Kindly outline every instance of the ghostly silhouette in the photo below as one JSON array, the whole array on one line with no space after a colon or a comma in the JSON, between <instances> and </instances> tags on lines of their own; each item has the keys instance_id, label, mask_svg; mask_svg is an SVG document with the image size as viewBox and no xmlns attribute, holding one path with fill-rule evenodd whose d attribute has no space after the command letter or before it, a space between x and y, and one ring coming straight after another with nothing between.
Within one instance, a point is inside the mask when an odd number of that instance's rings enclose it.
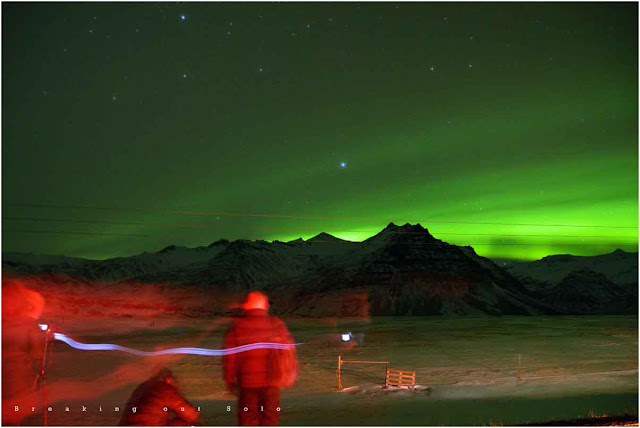
<instances>
[{"instance_id":1,"label":"ghostly silhouette","mask_svg":"<svg viewBox=\"0 0 640 428\"><path fill-rule=\"evenodd\" d=\"M5 282L2 287L2 419L3 425L12 425L19 424L28 413L27 408L41 405L41 398L36 389L39 385L38 375L46 367L41 367L44 352L45 334L39 327L37 321L41 314L44 307L44 299L40 294L16 282L10 283ZM15 411L17 405L19 411Z\"/></svg>"},{"instance_id":2,"label":"ghostly silhouette","mask_svg":"<svg viewBox=\"0 0 640 428\"><path fill-rule=\"evenodd\" d=\"M228 391L238 392L238 417L239 425L247 426L278 426L280 414L280 388L293 385L297 374L297 362L294 345L289 350L259 349L224 356L224 378ZM250 292L243 305L244 315L233 322L226 333L224 343L225 349L254 343L271 342L293 344L293 338L284 324L279 318L268 315L269 304L267 296L260 292Z\"/></svg>"},{"instance_id":3,"label":"ghostly silhouette","mask_svg":"<svg viewBox=\"0 0 640 428\"><path fill-rule=\"evenodd\" d=\"M135 389L125 407L123 416L120 422L120 426L192 426L199 420L199 411L182 396L178 388L176 379L169 369L163 368L155 375L140 385Z\"/></svg>"}]
</instances>

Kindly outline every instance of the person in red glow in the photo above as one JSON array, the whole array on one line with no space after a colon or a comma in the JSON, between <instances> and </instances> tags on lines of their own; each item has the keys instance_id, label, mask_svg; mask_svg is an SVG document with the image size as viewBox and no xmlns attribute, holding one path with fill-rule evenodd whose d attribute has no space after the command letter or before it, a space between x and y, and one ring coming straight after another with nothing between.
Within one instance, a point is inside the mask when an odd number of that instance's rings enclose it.
<instances>
[{"instance_id":1,"label":"person in red glow","mask_svg":"<svg viewBox=\"0 0 640 428\"><path fill-rule=\"evenodd\" d=\"M40 404L40 398L35 390L37 377L43 361L45 334L39 327L37 321L44 309L44 299L40 294L18 283L6 283L2 287L2 425L18 425L28 413L26 409L32 406Z\"/></svg>"},{"instance_id":2,"label":"person in red glow","mask_svg":"<svg viewBox=\"0 0 640 428\"><path fill-rule=\"evenodd\" d=\"M276 368L279 353L275 350L269 349L257 349L224 356L223 360L224 370L224 378L228 391L238 394L238 420L240 426L275 426L279 424L280 408L280 389L283 385ZM244 316L233 321L225 335L224 342L224 348L231 348L254 343L269 342L294 344L293 339L283 321L276 317L269 316L268 311L269 305L267 296L260 292L250 292L243 304Z\"/></svg>"},{"instance_id":3,"label":"person in red glow","mask_svg":"<svg viewBox=\"0 0 640 428\"><path fill-rule=\"evenodd\" d=\"M120 424L122 426L192 426L197 422L200 414L196 408L180 394L176 379L169 369L163 368L155 375L137 387L126 404Z\"/></svg>"}]
</instances>

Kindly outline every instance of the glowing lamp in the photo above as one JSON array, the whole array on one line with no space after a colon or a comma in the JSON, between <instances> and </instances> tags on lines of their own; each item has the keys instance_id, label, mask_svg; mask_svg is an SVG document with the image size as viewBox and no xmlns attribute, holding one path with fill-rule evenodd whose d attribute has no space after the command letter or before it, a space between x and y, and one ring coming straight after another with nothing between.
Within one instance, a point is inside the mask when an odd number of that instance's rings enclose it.
<instances>
[{"instance_id":1,"label":"glowing lamp","mask_svg":"<svg viewBox=\"0 0 640 428\"><path fill-rule=\"evenodd\" d=\"M50 327L46 324L39 324L39 328L43 331L47 331L49 328Z\"/></svg>"},{"instance_id":2,"label":"glowing lamp","mask_svg":"<svg viewBox=\"0 0 640 428\"><path fill-rule=\"evenodd\" d=\"M351 339L351 333L344 333L342 334L341 335L341 340L344 342L349 342Z\"/></svg>"}]
</instances>

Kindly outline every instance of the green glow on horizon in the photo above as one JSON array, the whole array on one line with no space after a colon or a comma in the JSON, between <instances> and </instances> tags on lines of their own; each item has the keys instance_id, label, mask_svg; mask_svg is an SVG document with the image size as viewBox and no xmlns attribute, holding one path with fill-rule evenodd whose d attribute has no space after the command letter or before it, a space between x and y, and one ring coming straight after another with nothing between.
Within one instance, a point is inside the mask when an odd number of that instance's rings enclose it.
<instances>
[{"instance_id":1,"label":"green glow on horizon","mask_svg":"<svg viewBox=\"0 0 640 428\"><path fill-rule=\"evenodd\" d=\"M3 251L35 252L101 259L157 251L171 244L190 247L207 245L221 238L286 241L326 232L346 240L363 241L388 225L420 222L434 237L456 245L472 245L482 256L531 260L558 253L593 255L615 250L638 251L638 4L613 3L400 3L400 9L389 3L213 3L163 4L164 16L154 4L3 3L4 70L2 157ZM174 214L169 210L268 215L258 216ZM551 224L625 226L632 228L544 227ZM99 15L94 34L89 34L85 25ZM56 205L60 208L32 208L20 204ZM48 67L34 66L34 58L45 58ZM105 210L71 208L78 205L109 208ZM137 28L146 22L140 34L125 29ZM184 12L191 18L183 23L178 18ZM235 20L233 35L225 30Z\"/></svg>"}]
</instances>

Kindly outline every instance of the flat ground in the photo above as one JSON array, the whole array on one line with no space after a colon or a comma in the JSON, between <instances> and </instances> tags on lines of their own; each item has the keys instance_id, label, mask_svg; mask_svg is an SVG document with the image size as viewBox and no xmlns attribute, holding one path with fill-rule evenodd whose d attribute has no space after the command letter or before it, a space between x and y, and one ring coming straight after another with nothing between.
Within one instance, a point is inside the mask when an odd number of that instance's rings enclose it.
<instances>
[{"instance_id":1,"label":"flat ground","mask_svg":"<svg viewBox=\"0 0 640 428\"><path fill-rule=\"evenodd\" d=\"M469 318L417 317L407 318L288 320L287 324L298 342L301 373L297 385L282 393L282 425L510 425L601 415L637 414L638 392L637 352L638 346L638 319L634 316L586 316L582 317L525 317ZM220 358L190 355L175 357L140 357L116 352L76 350L56 341L49 376L49 389L53 410L48 416L51 425L115 425L121 416L113 408L123 407L134 388L161 365L169 365L179 378L184 394L195 404L201 406L203 424L211 425L232 425L236 422L234 397L224 394ZM67 320L58 324L58 330L81 342L90 343L112 343L148 351L183 345L219 349L229 319L204 320L159 318L154 321L133 319L114 319L90 323ZM342 379L344 387L357 386L346 391L336 392L337 358L339 354L346 360L389 361L390 367L417 371L417 384L431 386L430 394L402 391L385 394L374 387L384 383L384 365L347 364L343 366ZM340 344L339 333L352 332L359 346L347 347ZM25 424L42 425L42 413L27 417ZM519 379L518 358L521 362Z\"/></svg>"}]
</instances>

